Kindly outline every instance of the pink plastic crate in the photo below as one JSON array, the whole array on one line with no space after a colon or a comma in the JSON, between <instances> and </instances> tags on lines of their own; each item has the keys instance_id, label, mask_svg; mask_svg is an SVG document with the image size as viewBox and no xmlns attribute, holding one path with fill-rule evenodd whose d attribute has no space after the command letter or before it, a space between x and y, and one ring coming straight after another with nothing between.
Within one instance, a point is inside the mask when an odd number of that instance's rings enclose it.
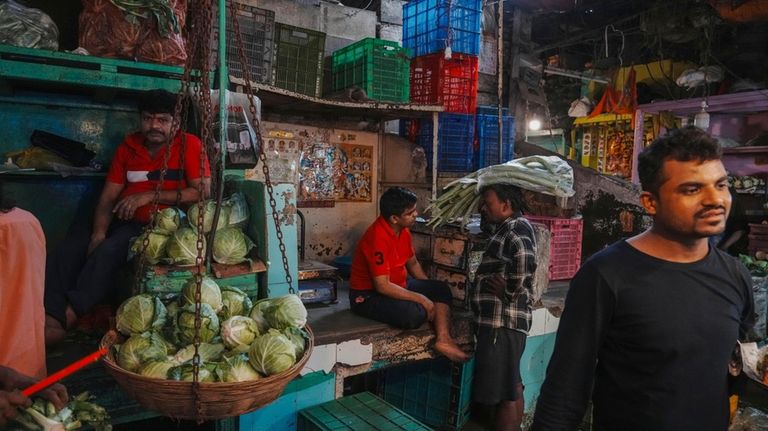
<instances>
[{"instance_id":1,"label":"pink plastic crate","mask_svg":"<svg viewBox=\"0 0 768 431\"><path fill-rule=\"evenodd\" d=\"M579 269L581 261L583 223L583 219L570 219L540 216L535 216L527 215L524 217L531 222L545 225L551 233L549 272L549 280L562 280L572 278Z\"/></svg>"}]
</instances>

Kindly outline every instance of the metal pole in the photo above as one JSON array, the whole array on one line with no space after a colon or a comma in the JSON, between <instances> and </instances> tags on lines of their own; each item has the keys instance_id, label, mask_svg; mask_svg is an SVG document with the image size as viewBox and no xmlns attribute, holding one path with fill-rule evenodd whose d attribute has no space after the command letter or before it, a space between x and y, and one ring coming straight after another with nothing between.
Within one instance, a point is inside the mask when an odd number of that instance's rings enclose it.
<instances>
[{"instance_id":1,"label":"metal pole","mask_svg":"<svg viewBox=\"0 0 768 431\"><path fill-rule=\"evenodd\" d=\"M227 94L229 79L227 67L226 44L226 15L227 11L226 6L226 0L218 0L218 18L219 38L218 42L219 64L219 71L218 75L219 85L219 135L221 162L221 177L219 183L223 188L227 137Z\"/></svg>"},{"instance_id":2,"label":"metal pole","mask_svg":"<svg viewBox=\"0 0 768 431\"><path fill-rule=\"evenodd\" d=\"M503 120L502 111L503 79L503 59L503 43L504 39L503 35L504 25L504 10L503 1L499 1L497 4L498 15L497 52L497 98L498 142L498 159L499 163L504 162L503 135ZM479 155L482 161L483 154Z\"/></svg>"},{"instance_id":3,"label":"metal pole","mask_svg":"<svg viewBox=\"0 0 768 431\"><path fill-rule=\"evenodd\" d=\"M437 184L438 170L437 166L438 164L438 150L439 122L438 118L439 116L438 112L433 112L432 117L432 199L433 201L437 199Z\"/></svg>"}]
</instances>

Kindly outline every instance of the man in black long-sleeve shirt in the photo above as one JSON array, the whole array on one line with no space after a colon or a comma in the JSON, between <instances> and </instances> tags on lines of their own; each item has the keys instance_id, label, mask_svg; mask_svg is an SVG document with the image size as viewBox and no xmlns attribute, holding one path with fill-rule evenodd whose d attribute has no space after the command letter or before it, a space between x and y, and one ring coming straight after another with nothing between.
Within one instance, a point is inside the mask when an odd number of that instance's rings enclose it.
<instances>
[{"instance_id":1,"label":"man in black long-sleeve shirt","mask_svg":"<svg viewBox=\"0 0 768 431\"><path fill-rule=\"evenodd\" d=\"M686 127L658 139L640 155L638 166L642 188L641 203L654 221L651 229L630 239L616 243L588 260L572 281L561 320L554 351L537 406L532 431L575 430L592 398L594 430L651 431L711 430L724 431L728 426L728 365L736 343L751 323L753 312L750 274L734 258L708 245L707 238L722 232L732 202L718 144L702 131Z\"/></svg>"}]
</instances>

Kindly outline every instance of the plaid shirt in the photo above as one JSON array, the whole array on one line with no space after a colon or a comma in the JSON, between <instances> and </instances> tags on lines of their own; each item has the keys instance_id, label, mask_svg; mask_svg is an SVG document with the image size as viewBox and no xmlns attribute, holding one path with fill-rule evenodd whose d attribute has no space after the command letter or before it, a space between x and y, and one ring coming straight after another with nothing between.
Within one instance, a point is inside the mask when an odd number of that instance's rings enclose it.
<instances>
[{"instance_id":1,"label":"plaid shirt","mask_svg":"<svg viewBox=\"0 0 768 431\"><path fill-rule=\"evenodd\" d=\"M536 246L533 228L525 218L513 216L504 221L492 235L477 271L471 295L472 306L478 325L494 328L502 327L519 331L527 334L531 325L532 292L536 263ZM490 288L485 286L484 279L498 274L508 282L502 299L495 295Z\"/></svg>"}]
</instances>

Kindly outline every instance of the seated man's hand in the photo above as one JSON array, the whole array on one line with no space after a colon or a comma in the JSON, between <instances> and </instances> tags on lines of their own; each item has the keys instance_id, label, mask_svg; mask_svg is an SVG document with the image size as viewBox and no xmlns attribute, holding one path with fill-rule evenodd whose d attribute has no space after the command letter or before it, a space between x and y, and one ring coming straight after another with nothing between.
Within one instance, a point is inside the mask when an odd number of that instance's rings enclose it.
<instances>
[{"instance_id":1,"label":"seated man's hand","mask_svg":"<svg viewBox=\"0 0 768 431\"><path fill-rule=\"evenodd\" d=\"M424 308L427 314L428 321L433 321L435 312L434 305L433 301L422 295L422 297L420 303Z\"/></svg>"},{"instance_id":2,"label":"seated man's hand","mask_svg":"<svg viewBox=\"0 0 768 431\"><path fill-rule=\"evenodd\" d=\"M17 416L17 407L27 407L31 406L31 401L19 391L0 391L0 429L4 429L8 421L12 420Z\"/></svg>"},{"instance_id":3,"label":"seated man's hand","mask_svg":"<svg viewBox=\"0 0 768 431\"><path fill-rule=\"evenodd\" d=\"M112 211L119 219L126 220L130 220L133 218L135 211L139 208L152 202L154 193L152 192L146 192L144 193L139 193L126 197L118 202L115 206Z\"/></svg>"},{"instance_id":4,"label":"seated man's hand","mask_svg":"<svg viewBox=\"0 0 768 431\"><path fill-rule=\"evenodd\" d=\"M32 377L19 373L12 369L6 367L2 367L2 375L3 379L0 386L4 390L9 392L26 388L36 383L38 381ZM40 392L40 396L45 398L52 402L57 409L63 408L69 401L67 390L63 385L57 383Z\"/></svg>"}]
</instances>

